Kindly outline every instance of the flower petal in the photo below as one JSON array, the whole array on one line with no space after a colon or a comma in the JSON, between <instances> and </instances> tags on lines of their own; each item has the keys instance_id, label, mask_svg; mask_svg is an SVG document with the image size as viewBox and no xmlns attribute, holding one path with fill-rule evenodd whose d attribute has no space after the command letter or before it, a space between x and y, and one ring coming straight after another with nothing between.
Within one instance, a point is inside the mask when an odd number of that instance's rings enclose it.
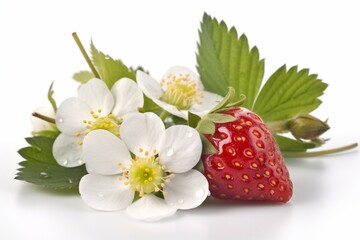
<instances>
[{"instance_id":1,"label":"flower petal","mask_svg":"<svg viewBox=\"0 0 360 240\"><path fill-rule=\"evenodd\" d=\"M175 174L175 176L170 182L165 185L164 190L167 194L165 196L165 202L171 206L175 207L179 209L189 209L198 207L202 203L203 203L209 194L209 184L205 177L199 171L193 170L187 171L189 172Z\"/></svg>"},{"instance_id":2,"label":"flower petal","mask_svg":"<svg viewBox=\"0 0 360 240\"><path fill-rule=\"evenodd\" d=\"M153 78L147 74L141 71L137 71L136 76L136 81L140 88L147 97L151 99L159 99L162 95L163 94L162 90L160 86L160 83Z\"/></svg>"},{"instance_id":3,"label":"flower petal","mask_svg":"<svg viewBox=\"0 0 360 240\"><path fill-rule=\"evenodd\" d=\"M76 133L84 131L86 128L86 124L82 121L91 119L90 109L88 105L84 102L76 98L69 98L62 102L57 111L56 116L56 125L60 131L72 136L75 136Z\"/></svg>"},{"instance_id":4,"label":"flower petal","mask_svg":"<svg viewBox=\"0 0 360 240\"><path fill-rule=\"evenodd\" d=\"M106 211L114 211L123 209L129 206L132 202L134 198L134 191L131 191L130 186L125 184L126 179L122 180L119 179L119 176L106 176L94 174L87 174L81 178L79 186L79 191L84 202L94 209Z\"/></svg>"},{"instance_id":5,"label":"flower petal","mask_svg":"<svg viewBox=\"0 0 360 240\"><path fill-rule=\"evenodd\" d=\"M177 210L177 209L166 204L164 200L157 197L151 194L147 195L144 195L143 197L136 201L132 204L126 209L127 214L136 219L147 221L156 221L166 217L168 217L174 214Z\"/></svg>"},{"instance_id":6,"label":"flower petal","mask_svg":"<svg viewBox=\"0 0 360 240\"><path fill-rule=\"evenodd\" d=\"M111 133L105 130L94 130L89 133L84 139L83 148L83 154L87 169L89 173L93 173L92 172L104 175L108 175L117 174L122 172L121 167L122 166L128 168L130 167L130 160L131 156L124 142L117 137ZM120 162L121 166L119 166Z\"/></svg>"},{"instance_id":7,"label":"flower petal","mask_svg":"<svg viewBox=\"0 0 360 240\"><path fill-rule=\"evenodd\" d=\"M190 111L202 117L203 116L206 114L218 104L218 103L224 98L219 95L210 92L204 91L203 94L204 94L204 98L202 99L201 104L196 104L196 103L193 105L192 106L189 111Z\"/></svg>"},{"instance_id":8,"label":"flower petal","mask_svg":"<svg viewBox=\"0 0 360 240\"><path fill-rule=\"evenodd\" d=\"M100 108L102 112L98 114L102 116L107 116L111 111L114 105L114 100L112 95L110 91L106 85L102 80L95 78L80 86L78 93L78 98L88 104L92 111L97 112Z\"/></svg>"},{"instance_id":9,"label":"flower petal","mask_svg":"<svg viewBox=\"0 0 360 240\"><path fill-rule=\"evenodd\" d=\"M165 185L164 190L167 194L165 196L165 202L171 206L175 207L179 209L189 209L198 207L206 199L209 194L209 186L207 181L203 174L195 170L191 170L185 173L174 174L175 176L170 182Z\"/></svg>"},{"instance_id":10,"label":"flower petal","mask_svg":"<svg viewBox=\"0 0 360 240\"><path fill-rule=\"evenodd\" d=\"M188 119L188 111L184 110L180 110L175 106L158 99L152 99L155 103L163 109L172 114L173 115L180 117L186 120Z\"/></svg>"},{"instance_id":11,"label":"flower petal","mask_svg":"<svg viewBox=\"0 0 360 240\"><path fill-rule=\"evenodd\" d=\"M84 139L81 137L75 137L67 135L63 133L61 133L55 140L54 144L53 145L53 153L54 157L59 165L66 167L74 167L82 165L84 162L82 156L82 147L79 143L80 140L80 142Z\"/></svg>"},{"instance_id":12,"label":"flower petal","mask_svg":"<svg viewBox=\"0 0 360 240\"><path fill-rule=\"evenodd\" d=\"M189 69L189 68L181 66L173 66L167 70L163 76L162 80L164 83L162 88L165 90L166 90L168 85L166 83L170 81L171 79L171 77L176 76L178 77L183 76L187 76L192 80L193 80L199 90L203 90L203 86L198 75Z\"/></svg>"},{"instance_id":13,"label":"flower petal","mask_svg":"<svg viewBox=\"0 0 360 240\"><path fill-rule=\"evenodd\" d=\"M197 164L200 159L202 149L202 145L200 137L198 132L194 129L188 126L182 125L177 125L171 127L167 129L164 136L161 141L159 152L160 162L166 165L166 168L172 170L176 173L180 173L185 172L193 168Z\"/></svg>"},{"instance_id":14,"label":"flower petal","mask_svg":"<svg viewBox=\"0 0 360 240\"><path fill-rule=\"evenodd\" d=\"M144 102L143 95L142 91L134 81L128 78L122 78L114 84L111 90L112 94L115 99L115 104L114 108L112 112L114 116L118 118L124 116L125 113L134 112L138 111L138 108L143 107Z\"/></svg>"},{"instance_id":15,"label":"flower petal","mask_svg":"<svg viewBox=\"0 0 360 240\"><path fill-rule=\"evenodd\" d=\"M145 151L149 151L152 155L154 150L158 151L159 149L160 140L163 135L165 131L165 127L161 119L155 114L151 112L140 114L142 113L132 113L125 115L124 120L120 128L120 135L122 139L128 147L135 155L140 156L144 155ZM141 147L144 151L140 151Z\"/></svg>"}]
</instances>

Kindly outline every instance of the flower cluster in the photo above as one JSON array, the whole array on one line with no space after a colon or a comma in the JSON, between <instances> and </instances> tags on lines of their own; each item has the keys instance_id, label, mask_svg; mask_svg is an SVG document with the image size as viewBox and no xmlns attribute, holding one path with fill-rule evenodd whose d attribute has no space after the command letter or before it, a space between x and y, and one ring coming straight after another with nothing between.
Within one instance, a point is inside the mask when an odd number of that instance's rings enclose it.
<instances>
[{"instance_id":1,"label":"flower cluster","mask_svg":"<svg viewBox=\"0 0 360 240\"><path fill-rule=\"evenodd\" d=\"M152 221L173 215L179 209L190 209L199 206L209 194L209 188L208 183L204 175L194 168L200 160L202 149L202 144L199 133L194 129L186 125L174 125L166 129L163 120L156 114L152 112L141 113L144 102L144 94L162 108L165 115L170 114L187 119L189 110L201 116L205 114L221 100L220 96L204 91L198 76L185 67L174 67L169 69L161 80L157 81L142 71L136 71L136 81L126 78L119 79L110 90L102 80L95 78L80 86L77 97L69 98L61 103L56 113L47 111L41 113L55 118L56 127L61 133L57 136L53 145L53 155L59 165L70 168L85 164L88 173L82 177L79 186L79 191L84 202L94 209L106 211L125 209L130 216L137 219ZM49 125L35 119L34 132L49 129Z\"/></svg>"}]
</instances>

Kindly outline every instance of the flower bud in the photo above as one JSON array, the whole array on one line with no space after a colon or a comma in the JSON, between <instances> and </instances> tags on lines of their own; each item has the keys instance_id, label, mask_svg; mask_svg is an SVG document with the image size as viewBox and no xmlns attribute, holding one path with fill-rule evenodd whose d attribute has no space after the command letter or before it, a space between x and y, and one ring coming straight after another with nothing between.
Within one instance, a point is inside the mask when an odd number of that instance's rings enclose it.
<instances>
[{"instance_id":1,"label":"flower bud","mask_svg":"<svg viewBox=\"0 0 360 240\"><path fill-rule=\"evenodd\" d=\"M294 119L289 122L289 130L293 135L295 137L301 139L316 139L330 128L326 121L324 122L312 116L307 114L308 115L300 115Z\"/></svg>"},{"instance_id":2,"label":"flower bud","mask_svg":"<svg viewBox=\"0 0 360 240\"><path fill-rule=\"evenodd\" d=\"M35 136L40 134L37 134L43 131L53 131L57 128L51 123L46 121L32 115L30 118L30 119L32 126L32 134ZM55 118L55 113L53 109L48 107L38 107L33 111L47 117L51 118Z\"/></svg>"}]
</instances>

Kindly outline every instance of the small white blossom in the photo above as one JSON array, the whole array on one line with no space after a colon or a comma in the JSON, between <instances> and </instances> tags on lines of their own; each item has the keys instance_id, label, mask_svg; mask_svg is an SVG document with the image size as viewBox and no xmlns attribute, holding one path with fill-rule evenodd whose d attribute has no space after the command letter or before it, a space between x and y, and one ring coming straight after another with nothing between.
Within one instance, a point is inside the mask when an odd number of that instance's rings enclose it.
<instances>
[{"instance_id":1,"label":"small white blossom","mask_svg":"<svg viewBox=\"0 0 360 240\"><path fill-rule=\"evenodd\" d=\"M185 67L171 67L164 75L163 77L159 82L147 74L141 71L137 71L137 82L144 94L165 110L172 114L185 119L188 119L188 111L196 114L202 116L209 112L222 98L222 97L216 94L204 91L203 86L198 76L189 69Z\"/></svg>"},{"instance_id":2,"label":"small white blossom","mask_svg":"<svg viewBox=\"0 0 360 240\"><path fill-rule=\"evenodd\" d=\"M115 83L110 91L104 82L99 79L93 79L82 85L79 89L77 98L74 97L67 99L60 105L56 114L56 124L61 133L56 139L53 146L53 153L56 160L59 164L65 167L75 167L83 164L84 160L82 154L82 146L84 137L93 130L98 129L103 129L108 131L116 136L119 136L119 130L123 116L127 113L137 111L139 107L143 107L143 95L137 84L132 79L123 78Z\"/></svg>"},{"instance_id":3,"label":"small white blossom","mask_svg":"<svg viewBox=\"0 0 360 240\"><path fill-rule=\"evenodd\" d=\"M198 171L192 169L200 159L202 148L202 144L198 132L193 128L183 125L173 126L165 130L164 124L155 113L131 113L126 115L120 129L121 139L104 130L91 131L84 140L84 157L89 174L85 175L80 182L79 189L82 199L90 206L98 210L111 211L125 209L129 216L138 219L148 221L155 221L172 215L179 209L190 209L199 206L206 198L209 192L207 179Z\"/></svg>"}]
</instances>

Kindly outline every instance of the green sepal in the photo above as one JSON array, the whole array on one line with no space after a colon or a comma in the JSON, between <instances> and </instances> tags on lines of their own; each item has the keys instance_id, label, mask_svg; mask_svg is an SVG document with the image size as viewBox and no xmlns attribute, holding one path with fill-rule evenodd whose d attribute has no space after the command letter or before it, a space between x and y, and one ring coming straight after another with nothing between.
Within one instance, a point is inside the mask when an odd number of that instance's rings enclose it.
<instances>
[{"instance_id":1,"label":"green sepal","mask_svg":"<svg viewBox=\"0 0 360 240\"><path fill-rule=\"evenodd\" d=\"M119 60L115 60L109 56L104 54L103 52L97 50L94 45L92 41L91 44L91 51L93 64L95 65L97 71L100 76L100 79L104 81L109 88L110 90L114 83L122 78L126 77L135 80L135 73L125 66L122 61Z\"/></svg>"},{"instance_id":2,"label":"green sepal","mask_svg":"<svg viewBox=\"0 0 360 240\"><path fill-rule=\"evenodd\" d=\"M94 74L92 72L88 71L80 71L78 72L73 75L73 79L78 82L82 84L87 83L90 79L95 78Z\"/></svg>"},{"instance_id":3,"label":"green sepal","mask_svg":"<svg viewBox=\"0 0 360 240\"><path fill-rule=\"evenodd\" d=\"M213 134L215 131L215 124L211 121L205 118L204 120L204 118L200 120L196 128L197 131L202 134Z\"/></svg>"},{"instance_id":4,"label":"green sepal","mask_svg":"<svg viewBox=\"0 0 360 240\"><path fill-rule=\"evenodd\" d=\"M218 151L204 135L200 134L201 139L202 143L202 153L203 155L216 154Z\"/></svg>"},{"instance_id":5,"label":"green sepal","mask_svg":"<svg viewBox=\"0 0 360 240\"><path fill-rule=\"evenodd\" d=\"M45 188L60 190L71 189L77 189L81 178L87 173L84 165L79 167L67 168L58 165L52 154L52 147L55 140L54 138L39 136L28 138L25 139L30 145L19 150L18 152L25 160L19 163L20 167L16 175L15 179L21 180L41 186Z\"/></svg>"},{"instance_id":6,"label":"green sepal","mask_svg":"<svg viewBox=\"0 0 360 240\"><path fill-rule=\"evenodd\" d=\"M57 105L55 99L53 97L54 92L53 87L54 82L52 82L48 90L48 92L47 96L50 103L51 104L54 111L55 113L57 110Z\"/></svg>"},{"instance_id":7,"label":"green sepal","mask_svg":"<svg viewBox=\"0 0 360 240\"><path fill-rule=\"evenodd\" d=\"M193 128L196 128L198 124L201 119L201 117L189 111L188 114L188 125Z\"/></svg>"},{"instance_id":8,"label":"green sepal","mask_svg":"<svg viewBox=\"0 0 360 240\"><path fill-rule=\"evenodd\" d=\"M151 73L143 67L142 66L138 66L134 68L135 67L130 66L129 68L130 72L131 70L135 75L137 71L141 71L149 75Z\"/></svg>"},{"instance_id":9,"label":"green sepal","mask_svg":"<svg viewBox=\"0 0 360 240\"><path fill-rule=\"evenodd\" d=\"M215 123L224 123L231 122L236 120L236 118L230 115L218 113L211 113L206 115L206 119L207 119Z\"/></svg>"},{"instance_id":10,"label":"green sepal","mask_svg":"<svg viewBox=\"0 0 360 240\"><path fill-rule=\"evenodd\" d=\"M221 101L211 109L210 113L219 112L217 111L222 111L222 109L226 108L226 106L232 102L235 94L235 92L234 88L230 87L228 87L228 91L227 93Z\"/></svg>"},{"instance_id":11,"label":"green sepal","mask_svg":"<svg viewBox=\"0 0 360 240\"><path fill-rule=\"evenodd\" d=\"M275 135L274 137L279 147L282 152L304 152L310 149L314 148L318 146L316 143L312 142L305 142L293 139L283 136L279 135Z\"/></svg>"},{"instance_id":12,"label":"green sepal","mask_svg":"<svg viewBox=\"0 0 360 240\"><path fill-rule=\"evenodd\" d=\"M143 111L146 112L155 112L160 111L163 109L161 108L152 100L146 96L144 94L144 100Z\"/></svg>"}]
</instances>

